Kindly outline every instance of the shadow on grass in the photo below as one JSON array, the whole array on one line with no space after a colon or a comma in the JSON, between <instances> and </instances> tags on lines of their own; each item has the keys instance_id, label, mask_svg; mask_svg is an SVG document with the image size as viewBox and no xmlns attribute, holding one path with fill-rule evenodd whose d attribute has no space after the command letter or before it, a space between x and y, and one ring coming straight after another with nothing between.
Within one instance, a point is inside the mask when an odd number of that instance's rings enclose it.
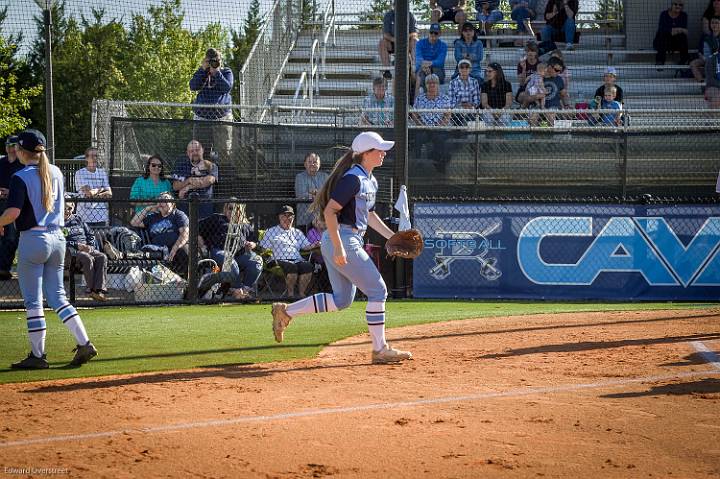
<instances>
[{"instance_id":1,"label":"shadow on grass","mask_svg":"<svg viewBox=\"0 0 720 479\"><path fill-rule=\"evenodd\" d=\"M631 398L651 396L672 395L700 395L720 393L720 379L706 379L702 380L676 384L670 384L659 386L654 386L645 391L616 393L603 395L599 397L606 398Z\"/></svg>"}]
</instances>

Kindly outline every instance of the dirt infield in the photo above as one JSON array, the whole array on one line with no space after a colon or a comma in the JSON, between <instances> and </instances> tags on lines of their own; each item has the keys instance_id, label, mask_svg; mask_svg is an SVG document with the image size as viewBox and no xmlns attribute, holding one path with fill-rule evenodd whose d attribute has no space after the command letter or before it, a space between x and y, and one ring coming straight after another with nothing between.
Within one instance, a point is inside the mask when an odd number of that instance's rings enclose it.
<instances>
[{"instance_id":1,"label":"dirt infield","mask_svg":"<svg viewBox=\"0 0 720 479\"><path fill-rule=\"evenodd\" d=\"M370 366L368 337L355 337L326 348L316 360L269 364L239 365L186 371L0 386L0 473L43 476L59 474L75 477L215 477L300 478L308 477L579 478L614 477L697 478L720 477L720 310L574 314L478 319L389 330L393 345L413 351L417 359L398 366Z\"/></svg>"}]
</instances>

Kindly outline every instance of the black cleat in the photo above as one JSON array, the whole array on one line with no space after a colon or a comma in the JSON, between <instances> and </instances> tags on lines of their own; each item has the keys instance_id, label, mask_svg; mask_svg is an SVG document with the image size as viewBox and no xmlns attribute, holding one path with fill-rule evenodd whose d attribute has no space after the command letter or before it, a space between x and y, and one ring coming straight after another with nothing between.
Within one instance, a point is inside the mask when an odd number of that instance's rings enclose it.
<instances>
[{"instance_id":1,"label":"black cleat","mask_svg":"<svg viewBox=\"0 0 720 479\"><path fill-rule=\"evenodd\" d=\"M11 364L11 369L45 369L49 368L49 364L46 359L46 355L44 354L40 357L35 357L31 351L26 358L18 362Z\"/></svg>"},{"instance_id":2,"label":"black cleat","mask_svg":"<svg viewBox=\"0 0 720 479\"><path fill-rule=\"evenodd\" d=\"M73 366L79 366L86 363L91 359L97 355L97 351L93 344L89 341L84 345L79 345L72 351L75 351L75 355L73 359L70 364Z\"/></svg>"}]
</instances>

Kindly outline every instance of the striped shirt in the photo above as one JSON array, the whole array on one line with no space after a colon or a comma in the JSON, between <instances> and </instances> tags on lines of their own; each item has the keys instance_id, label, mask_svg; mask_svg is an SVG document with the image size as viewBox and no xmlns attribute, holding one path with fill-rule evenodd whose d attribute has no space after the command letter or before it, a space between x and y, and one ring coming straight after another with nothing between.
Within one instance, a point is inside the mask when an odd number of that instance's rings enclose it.
<instances>
[{"instance_id":1,"label":"striped shirt","mask_svg":"<svg viewBox=\"0 0 720 479\"><path fill-rule=\"evenodd\" d=\"M82 191L83 186L87 186L92 189L105 188L110 188L107 172L101 168L96 168L95 172L91 172L86 168L82 168L75 173L75 183L76 191L84 198L86 197ZM87 223L108 223L108 208L107 203L103 202L93 203L77 203L77 215L81 217Z\"/></svg>"}]
</instances>

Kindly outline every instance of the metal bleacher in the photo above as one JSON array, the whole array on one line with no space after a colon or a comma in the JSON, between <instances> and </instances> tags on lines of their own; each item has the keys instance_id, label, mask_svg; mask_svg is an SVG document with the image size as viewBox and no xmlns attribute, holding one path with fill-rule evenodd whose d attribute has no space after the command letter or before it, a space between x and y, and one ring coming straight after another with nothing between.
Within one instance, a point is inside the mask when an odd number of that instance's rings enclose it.
<instances>
[{"instance_id":1,"label":"metal bleacher","mask_svg":"<svg viewBox=\"0 0 720 479\"><path fill-rule=\"evenodd\" d=\"M322 33L329 31L326 25L308 26L301 31L272 95L272 104L354 109L360 106L364 97L371 91L371 80L385 69L380 63L377 51L377 44L381 34L380 22L336 22L332 26L336 43L328 41L322 56L316 40L322 41ZM608 66L614 66L618 72L617 84L623 88L625 95L625 107L636 109L695 109L704 107L702 84L681 75L690 67L671 63L660 67L654 64L654 50L630 50L625 48L625 35L621 32L602 28L584 29L580 26L580 41L573 51L564 51L565 61L572 74L569 92L572 102L581 102L591 100L596 88L602 84L603 73ZM499 28L496 35L487 36L488 46L485 50L484 63L497 62L503 66L507 80L512 82L514 92L518 86L516 66L523 54L522 47L504 46L519 38L508 28ZM442 38L449 45L445 67L448 80L455 68L452 45L457 35L454 25L444 25ZM298 80L308 81L310 76L311 54L312 50L317 73L314 79L312 101L298 94L302 91ZM420 37L426 36L428 23L419 23Z\"/></svg>"}]
</instances>

